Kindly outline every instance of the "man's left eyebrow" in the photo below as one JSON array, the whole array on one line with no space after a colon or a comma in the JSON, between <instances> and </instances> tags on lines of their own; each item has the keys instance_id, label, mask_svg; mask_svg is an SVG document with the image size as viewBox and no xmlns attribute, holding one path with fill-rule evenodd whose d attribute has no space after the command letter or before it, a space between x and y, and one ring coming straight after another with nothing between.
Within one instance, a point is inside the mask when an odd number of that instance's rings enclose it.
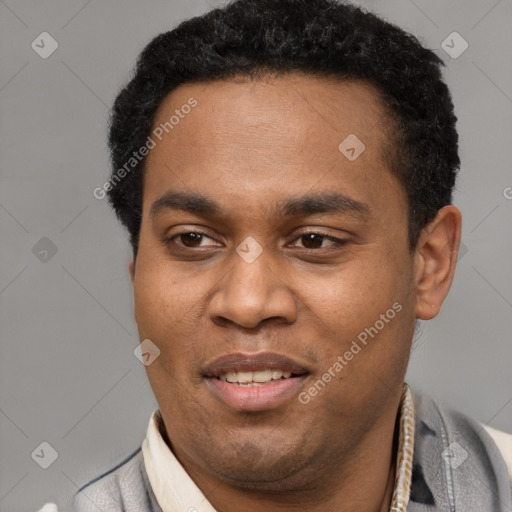
<instances>
[{"instance_id":1,"label":"man's left eyebrow","mask_svg":"<svg viewBox=\"0 0 512 512\"><path fill-rule=\"evenodd\" d=\"M356 215L366 217L370 215L371 211L369 206L362 202L340 193L329 193L325 194L306 195L289 199L281 206L282 214L287 217L298 216L305 216L326 213Z\"/></svg>"}]
</instances>

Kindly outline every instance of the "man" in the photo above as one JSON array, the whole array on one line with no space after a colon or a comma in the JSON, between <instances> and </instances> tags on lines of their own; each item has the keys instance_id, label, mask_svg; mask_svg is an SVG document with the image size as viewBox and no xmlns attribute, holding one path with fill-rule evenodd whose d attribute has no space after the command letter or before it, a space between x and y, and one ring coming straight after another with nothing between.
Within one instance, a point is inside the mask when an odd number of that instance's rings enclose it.
<instances>
[{"instance_id":1,"label":"man","mask_svg":"<svg viewBox=\"0 0 512 512\"><path fill-rule=\"evenodd\" d=\"M141 53L134 76L115 101L109 138L113 165L111 179L97 193L107 193L117 215L129 231L134 257L129 269L134 291L135 315L149 380L160 408L151 417L147 436L140 448L108 472L85 484L75 496L75 511L282 511L504 511L512 508L509 474L510 436L491 431L459 413L444 410L419 392L412 393L404 381L416 321L435 318L450 288L455 270L461 230L461 213L450 203L459 161L452 99L441 77L439 58L402 30L358 8L328 0L239 0L158 36Z\"/></svg>"}]
</instances>

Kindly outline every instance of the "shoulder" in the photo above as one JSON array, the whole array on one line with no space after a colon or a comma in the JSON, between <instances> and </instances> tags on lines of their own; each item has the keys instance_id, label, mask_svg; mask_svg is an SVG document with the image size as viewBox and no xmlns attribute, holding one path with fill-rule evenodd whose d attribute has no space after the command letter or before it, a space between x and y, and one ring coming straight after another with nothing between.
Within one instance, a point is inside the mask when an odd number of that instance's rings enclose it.
<instances>
[{"instance_id":1,"label":"shoulder","mask_svg":"<svg viewBox=\"0 0 512 512\"><path fill-rule=\"evenodd\" d=\"M438 403L423 393L415 391L414 395L417 406L417 419L438 429L448 444L461 442L473 451L475 450L483 456L484 453L496 458L507 467L507 474L512 472L512 434L500 431L481 423L467 415L455 409Z\"/></svg>"},{"instance_id":2,"label":"shoulder","mask_svg":"<svg viewBox=\"0 0 512 512\"><path fill-rule=\"evenodd\" d=\"M496 443L484 427L474 419L454 409L440 404L422 392L413 389L415 408L415 431L413 473L411 492L411 500L425 505L434 504L441 510L503 510L503 504L512 505L510 482L504 455Z\"/></svg>"},{"instance_id":3,"label":"shoulder","mask_svg":"<svg viewBox=\"0 0 512 512\"><path fill-rule=\"evenodd\" d=\"M78 512L95 512L99 509L111 512L161 512L152 491L146 474L141 446L139 448L121 460L111 468L95 477L81 487L73 497L73 511Z\"/></svg>"}]
</instances>

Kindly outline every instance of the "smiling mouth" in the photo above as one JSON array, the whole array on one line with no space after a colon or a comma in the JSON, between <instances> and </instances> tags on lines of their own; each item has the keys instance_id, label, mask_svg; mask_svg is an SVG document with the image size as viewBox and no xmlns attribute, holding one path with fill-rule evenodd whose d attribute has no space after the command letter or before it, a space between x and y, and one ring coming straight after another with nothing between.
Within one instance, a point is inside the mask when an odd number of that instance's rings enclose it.
<instances>
[{"instance_id":1,"label":"smiling mouth","mask_svg":"<svg viewBox=\"0 0 512 512\"><path fill-rule=\"evenodd\" d=\"M225 382L236 383L264 383L274 380L278 380L282 378L289 378L293 375L301 375L308 372L307 368L287 357L279 354L268 352L249 353L233 352L222 356L211 362L204 367L202 371L203 376L219 378Z\"/></svg>"},{"instance_id":2,"label":"smiling mouth","mask_svg":"<svg viewBox=\"0 0 512 512\"><path fill-rule=\"evenodd\" d=\"M202 368L202 376L209 391L229 409L240 412L251 412L262 411L284 407L298 394L305 381L311 373L306 366L284 355L270 352L249 353L245 352L232 352L219 357Z\"/></svg>"}]
</instances>

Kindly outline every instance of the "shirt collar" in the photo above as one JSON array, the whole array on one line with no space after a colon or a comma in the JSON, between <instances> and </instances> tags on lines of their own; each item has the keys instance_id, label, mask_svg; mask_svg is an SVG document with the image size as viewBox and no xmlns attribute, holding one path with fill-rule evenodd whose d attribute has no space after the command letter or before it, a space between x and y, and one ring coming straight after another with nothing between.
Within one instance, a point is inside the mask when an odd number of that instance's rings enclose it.
<instances>
[{"instance_id":1,"label":"shirt collar","mask_svg":"<svg viewBox=\"0 0 512 512\"><path fill-rule=\"evenodd\" d=\"M142 444L142 449L146 471L154 494L163 512L216 512L203 494L176 458L165 442L161 434L164 428L159 409L152 413L146 437Z\"/></svg>"},{"instance_id":2,"label":"shirt collar","mask_svg":"<svg viewBox=\"0 0 512 512\"><path fill-rule=\"evenodd\" d=\"M142 449L146 471L155 496L163 512L181 512L185 510L191 512L216 512L212 506L176 458L165 442L161 433L164 427L159 408L152 413L146 436L142 444ZM415 418L413 397L410 388L405 384L400 404L399 431L396 477L390 512L405 512L409 499L412 474L412 466L414 443Z\"/></svg>"}]
</instances>

